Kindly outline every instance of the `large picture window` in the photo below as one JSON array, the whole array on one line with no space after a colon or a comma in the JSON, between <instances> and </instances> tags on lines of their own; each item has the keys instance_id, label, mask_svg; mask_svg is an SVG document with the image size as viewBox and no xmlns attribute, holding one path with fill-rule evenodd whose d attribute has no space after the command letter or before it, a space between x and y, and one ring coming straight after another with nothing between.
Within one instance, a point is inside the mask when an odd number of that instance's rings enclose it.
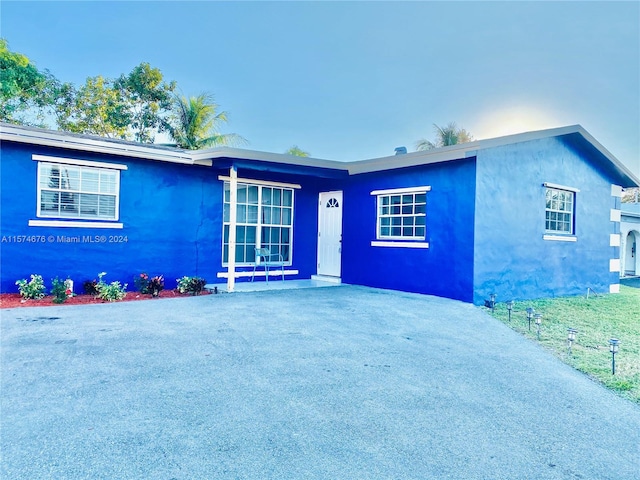
<instances>
[{"instance_id":1,"label":"large picture window","mask_svg":"<svg viewBox=\"0 0 640 480\"><path fill-rule=\"evenodd\" d=\"M426 236L426 189L419 190L400 189L381 192L377 196L377 239L425 240Z\"/></svg>"},{"instance_id":2,"label":"large picture window","mask_svg":"<svg viewBox=\"0 0 640 480\"><path fill-rule=\"evenodd\" d=\"M285 262L291 263L292 222L293 218L293 189L282 187L251 184L238 183L237 190L236 233L236 245L235 262L239 265L250 265L255 261L255 248L269 248L272 254L281 254ZM229 259L230 198L230 182L224 182L223 264L227 264Z\"/></svg>"},{"instance_id":3,"label":"large picture window","mask_svg":"<svg viewBox=\"0 0 640 480\"><path fill-rule=\"evenodd\" d=\"M572 191L546 186L546 193L545 228L546 233L572 235L574 234L574 220L575 192Z\"/></svg>"},{"instance_id":4,"label":"large picture window","mask_svg":"<svg viewBox=\"0 0 640 480\"><path fill-rule=\"evenodd\" d=\"M38 166L38 205L37 216L43 218L65 218L92 220L118 220L120 173L119 169L101 168L83 165L76 165L65 163L58 163L39 161Z\"/></svg>"}]
</instances>

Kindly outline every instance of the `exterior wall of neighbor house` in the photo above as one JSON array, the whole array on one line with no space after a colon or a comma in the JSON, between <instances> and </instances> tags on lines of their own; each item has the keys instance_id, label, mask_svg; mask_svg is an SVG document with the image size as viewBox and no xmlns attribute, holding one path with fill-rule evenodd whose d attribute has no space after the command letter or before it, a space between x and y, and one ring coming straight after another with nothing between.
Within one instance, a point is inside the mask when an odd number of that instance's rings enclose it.
<instances>
[{"instance_id":1,"label":"exterior wall of neighbor house","mask_svg":"<svg viewBox=\"0 0 640 480\"><path fill-rule=\"evenodd\" d=\"M14 281L35 274L41 274L48 288L55 277L74 279L76 292L82 292L82 282L97 278L98 272L107 272L104 281L118 280L133 287L133 275L145 271L151 275L164 274L168 288L175 286L175 279L183 275L198 275L212 279L221 266L211 258L219 259L219 244L222 213L219 203L210 200L222 198L222 189L211 168L181 165L8 142L3 142L1 166L1 258L1 292L18 291ZM118 223L122 223L122 229L78 228L47 226L29 226L29 220L37 220L37 161L32 160L32 154L88 161L120 164L129 167L120 173L120 199Z\"/></svg>"},{"instance_id":2,"label":"exterior wall of neighbor house","mask_svg":"<svg viewBox=\"0 0 640 480\"><path fill-rule=\"evenodd\" d=\"M474 158L438 164L351 176L344 190L342 280L346 283L436 295L470 302L472 298L473 266L475 171ZM426 196L426 240L429 244L429 249L392 246L372 246L371 242L376 241L377 215L377 198L371 191L412 187L429 185L431 189Z\"/></svg>"},{"instance_id":3,"label":"exterior wall of neighbor house","mask_svg":"<svg viewBox=\"0 0 640 480\"><path fill-rule=\"evenodd\" d=\"M579 152L559 138L547 138L479 151L477 155L474 278L474 303L481 304L494 292L498 301L515 300L583 294L588 287L597 292L615 292L618 286L619 264L619 241L616 246L615 236L619 233L619 196L610 179L589 160L584 152ZM563 239L576 241L545 240L545 182L580 189L575 195L574 221L575 237Z\"/></svg>"},{"instance_id":4,"label":"exterior wall of neighbor house","mask_svg":"<svg viewBox=\"0 0 640 480\"><path fill-rule=\"evenodd\" d=\"M621 205L621 220L620 224L621 238L621 276L636 276L640 275L640 261L638 253L640 246L640 203L626 203Z\"/></svg>"}]
</instances>

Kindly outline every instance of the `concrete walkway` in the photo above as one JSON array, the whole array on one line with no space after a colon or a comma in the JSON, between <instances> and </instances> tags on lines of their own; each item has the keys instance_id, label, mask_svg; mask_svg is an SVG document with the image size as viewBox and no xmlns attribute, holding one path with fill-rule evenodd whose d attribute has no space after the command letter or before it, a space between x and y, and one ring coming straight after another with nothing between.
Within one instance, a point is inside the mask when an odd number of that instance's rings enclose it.
<instances>
[{"instance_id":1,"label":"concrete walkway","mask_svg":"<svg viewBox=\"0 0 640 480\"><path fill-rule=\"evenodd\" d=\"M8 479L468 479L640 479L640 407L605 390L471 305L439 298L349 286L334 288L276 291L73 307L26 308L1 311L1 404L2 424L0 477Z\"/></svg>"}]
</instances>

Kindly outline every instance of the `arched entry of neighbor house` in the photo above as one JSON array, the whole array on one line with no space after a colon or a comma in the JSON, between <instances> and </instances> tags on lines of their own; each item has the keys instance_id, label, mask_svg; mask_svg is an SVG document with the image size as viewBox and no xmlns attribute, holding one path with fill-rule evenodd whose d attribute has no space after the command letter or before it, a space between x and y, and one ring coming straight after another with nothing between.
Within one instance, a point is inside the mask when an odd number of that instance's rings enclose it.
<instances>
[{"instance_id":1,"label":"arched entry of neighbor house","mask_svg":"<svg viewBox=\"0 0 640 480\"><path fill-rule=\"evenodd\" d=\"M625 240L625 259L623 271L625 276L634 276L639 274L636 267L637 265L638 246L640 243L640 233L635 231L630 231Z\"/></svg>"}]
</instances>

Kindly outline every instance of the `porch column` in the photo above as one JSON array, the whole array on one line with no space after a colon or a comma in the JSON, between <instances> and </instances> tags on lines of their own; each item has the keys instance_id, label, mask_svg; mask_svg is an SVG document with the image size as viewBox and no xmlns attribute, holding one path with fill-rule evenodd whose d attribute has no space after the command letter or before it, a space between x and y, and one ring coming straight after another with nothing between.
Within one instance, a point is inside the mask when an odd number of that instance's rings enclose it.
<instances>
[{"instance_id":1,"label":"porch column","mask_svg":"<svg viewBox=\"0 0 640 480\"><path fill-rule=\"evenodd\" d=\"M228 266L227 292L233 292L235 287L235 269L236 235L236 222L237 200L237 169L235 165L230 168L230 207L229 211L230 215L229 224Z\"/></svg>"}]
</instances>

